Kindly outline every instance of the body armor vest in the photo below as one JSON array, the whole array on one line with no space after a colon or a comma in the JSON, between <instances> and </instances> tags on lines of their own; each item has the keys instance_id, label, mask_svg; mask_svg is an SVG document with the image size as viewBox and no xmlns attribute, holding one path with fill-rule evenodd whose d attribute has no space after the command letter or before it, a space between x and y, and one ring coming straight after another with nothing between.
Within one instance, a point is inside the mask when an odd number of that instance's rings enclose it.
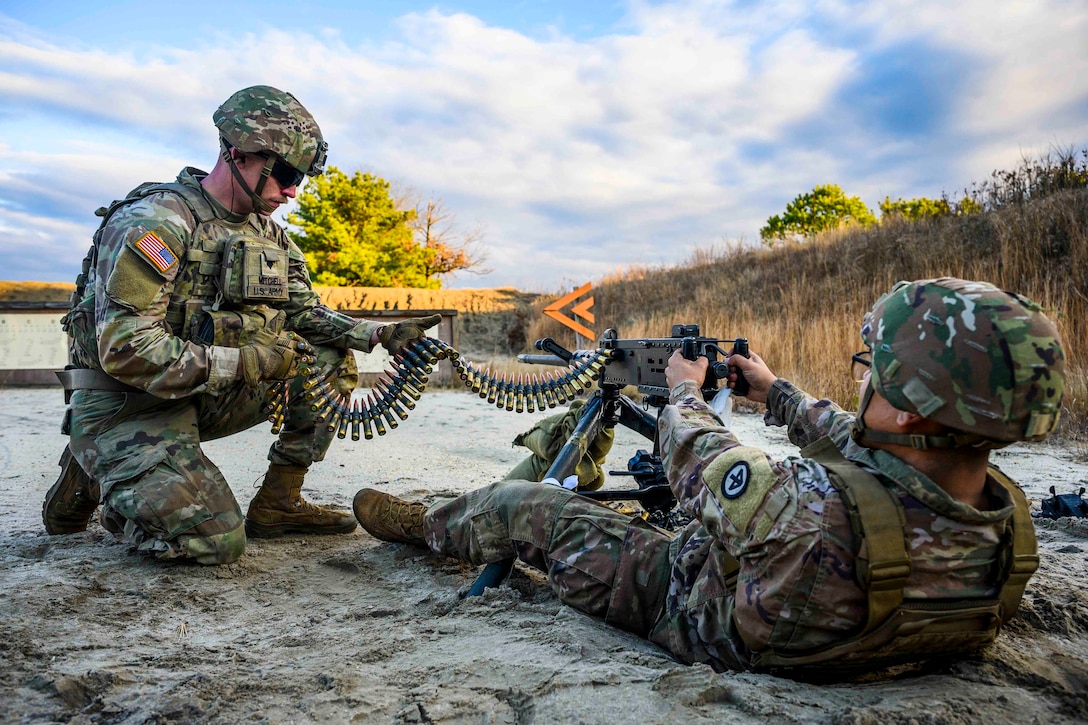
<instances>
[{"instance_id":1,"label":"body armor vest","mask_svg":"<svg viewBox=\"0 0 1088 725\"><path fill-rule=\"evenodd\" d=\"M994 574L997 591L990 597L971 599L904 599L904 586L911 572L902 503L898 496L873 475L844 458L830 438L824 438L802 450L800 454L823 465L850 511L851 527L859 544L855 566L855 578L868 594L868 619L850 638L809 652L780 652L770 649L752 653L751 662L754 669L820 678L857 674L907 662L973 653L993 643L1002 625L1016 612L1028 580L1038 567L1037 544L1027 500L1014 482L993 465L987 474L1010 493L1015 511L1006 526L1004 541Z\"/></svg>"},{"instance_id":2,"label":"body armor vest","mask_svg":"<svg viewBox=\"0 0 1088 725\"><path fill-rule=\"evenodd\" d=\"M206 334L209 328L221 329L224 325L208 323L206 312L224 307L247 315L255 304L288 300L288 253L286 247L272 240L261 238L244 222L235 225L218 218L213 207L200 190L179 182L153 183L139 185L125 197L97 210L96 214L102 218L77 278L69 312L62 320L62 326L74 339L71 347L72 361L76 367L100 369L94 327L94 295L86 293L90 270L96 266L99 240L108 222L119 209L157 193L169 192L181 198L196 220L191 237L182 257L165 317L173 335L186 340L238 346L239 339L214 339ZM234 327L233 320L227 320L227 326Z\"/></svg>"}]
</instances>

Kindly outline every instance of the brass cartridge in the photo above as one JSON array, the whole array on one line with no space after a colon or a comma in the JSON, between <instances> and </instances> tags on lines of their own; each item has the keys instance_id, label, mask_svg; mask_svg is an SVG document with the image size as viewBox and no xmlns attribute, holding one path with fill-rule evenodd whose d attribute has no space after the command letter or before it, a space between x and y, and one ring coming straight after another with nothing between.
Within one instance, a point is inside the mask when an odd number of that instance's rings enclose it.
<instances>
[{"instance_id":1,"label":"brass cartridge","mask_svg":"<svg viewBox=\"0 0 1088 725\"><path fill-rule=\"evenodd\" d=\"M366 413L364 417L364 421L372 421L374 428L378 435L383 436L387 433L380 416L377 411L377 405L373 400L372 396L368 393L365 403ZM366 427L370 429L369 422Z\"/></svg>"},{"instance_id":2,"label":"brass cartridge","mask_svg":"<svg viewBox=\"0 0 1088 725\"><path fill-rule=\"evenodd\" d=\"M377 389L381 391L381 399L385 408L396 414L396 416L402 420L407 420L408 414L398 402L396 392L387 385L384 385L382 380L376 380ZM396 424L391 427L396 427Z\"/></svg>"},{"instance_id":3,"label":"brass cartridge","mask_svg":"<svg viewBox=\"0 0 1088 725\"><path fill-rule=\"evenodd\" d=\"M337 404L327 429L329 432L336 431L337 437L341 439L345 437L348 421L345 415L347 411L346 405L348 401L342 398Z\"/></svg>"},{"instance_id":4,"label":"brass cartridge","mask_svg":"<svg viewBox=\"0 0 1088 725\"><path fill-rule=\"evenodd\" d=\"M525 392L524 388L523 377L521 373L519 373L517 383L515 387L514 405L512 406L508 403L507 410L511 410L512 408L518 413L523 413L525 410Z\"/></svg>"},{"instance_id":5,"label":"brass cartridge","mask_svg":"<svg viewBox=\"0 0 1088 725\"><path fill-rule=\"evenodd\" d=\"M435 355L423 345L421 340L417 340L410 343L406 349L416 355L428 365L432 366L437 363L439 358Z\"/></svg>"},{"instance_id":6,"label":"brass cartridge","mask_svg":"<svg viewBox=\"0 0 1088 725\"><path fill-rule=\"evenodd\" d=\"M432 366L430 365L418 355L409 348L403 348L402 354L407 362L413 367L422 370L423 373L429 375L432 371Z\"/></svg>"}]
</instances>

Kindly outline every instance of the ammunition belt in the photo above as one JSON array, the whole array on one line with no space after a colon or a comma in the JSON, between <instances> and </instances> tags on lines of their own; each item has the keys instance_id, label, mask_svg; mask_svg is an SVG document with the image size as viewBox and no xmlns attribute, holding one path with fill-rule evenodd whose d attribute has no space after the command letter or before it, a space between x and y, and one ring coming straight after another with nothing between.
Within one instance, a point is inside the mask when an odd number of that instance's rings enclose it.
<instances>
[{"instance_id":1,"label":"ammunition belt","mask_svg":"<svg viewBox=\"0 0 1088 725\"><path fill-rule=\"evenodd\" d=\"M394 356L394 367L377 381L375 389L371 393L356 397L331 389L328 382L333 370L323 376L314 371L305 378L302 387L305 399L311 401L311 410L319 413L317 425L325 424L328 432L336 431L338 438L346 438L350 426L352 440L369 439L398 427L398 420L406 420L425 389L434 365L440 360L449 360L464 386L498 408L520 413L553 408L575 398L591 387L610 358L611 352L602 349L580 357L562 372L525 375L494 374L463 359L458 351L441 340L424 337L410 343L400 355ZM270 388L266 410L274 434L281 430L290 397L288 385L280 382Z\"/></svg>"}]
</instances>

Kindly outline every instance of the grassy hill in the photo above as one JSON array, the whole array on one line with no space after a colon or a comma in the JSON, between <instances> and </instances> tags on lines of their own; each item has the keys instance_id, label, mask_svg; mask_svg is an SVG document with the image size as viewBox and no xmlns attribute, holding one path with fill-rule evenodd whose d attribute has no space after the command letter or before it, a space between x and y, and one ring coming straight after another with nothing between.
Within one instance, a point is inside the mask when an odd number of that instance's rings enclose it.
<instances>
[{"instance_id":1,"label":"grassy hill","mask_svg":"<svg viewBox=\"0 0 1088 725\"><path fill-rule=\"evenodd\" d=\"M849 408L857 393L849 375L849 356L860 348L859 321L875 299L897 281L949 276L988 281L1004 289L1024 294L1042 305L1061 330L1067 354L1068 376L1063 425L1064 434L1088 439L1088 336L1084 331L1088 309L1088 154L1073 157L1026 163L1014 172L999 172L969 192L986 209L982 213L913 222L890 220L873 227L830 232L807 241L769 249L728 249L698 254L686 264L675 267L631 269L594 287L596 333L612 326L624 337L668 336L673 322L697 323L708 337L749 337L751 349L760 353L777 373L819 397L828 396ZM549 336L570 343L573 335L553 322L534 315L529 338Z\"/></svg>"},{"instance_id":2,"label":"grassy hill","mask_svg":"<svg viewBox=\"0 0 1088 725\"><path fill-rule=\"evenodd\" d=\"M68 302L75 287L74 283L24 282L0 281L0 302Z\"/></svg>"}]
</instances>

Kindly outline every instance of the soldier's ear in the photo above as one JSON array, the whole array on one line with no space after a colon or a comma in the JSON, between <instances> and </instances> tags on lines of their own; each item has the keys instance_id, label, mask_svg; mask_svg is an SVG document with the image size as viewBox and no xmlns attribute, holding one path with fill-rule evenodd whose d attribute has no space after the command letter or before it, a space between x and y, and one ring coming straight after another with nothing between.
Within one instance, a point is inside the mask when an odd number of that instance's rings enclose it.
<instances>
[{"instance_id":1,"label":"soldier's ear","mask_svg":"<svg viewBox=\"0 0 1088 725\"><path fill-rule=\"evenodd\" d=\"M897 411L896 418L896 422L899 427L909 430L927 422L927 419L917 413L905 411Z\"/></svg>"}]
</instances>

